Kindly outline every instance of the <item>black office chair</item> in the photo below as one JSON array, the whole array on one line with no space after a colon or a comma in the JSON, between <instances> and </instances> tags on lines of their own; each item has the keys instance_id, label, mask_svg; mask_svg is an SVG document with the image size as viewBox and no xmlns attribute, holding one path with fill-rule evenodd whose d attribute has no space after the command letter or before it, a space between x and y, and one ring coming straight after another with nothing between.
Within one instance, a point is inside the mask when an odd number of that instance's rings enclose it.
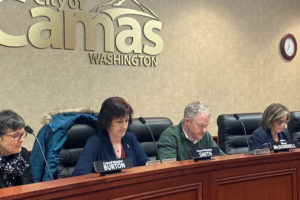
<instances>
[{"instance_id":1,"label":"black office chair","mask_svg":"<svg viewBox=\"0 0 300 200\"><path fill-rule=\"evenodd\" d=\"M233 115L234 114L223 114L218 116L217 120L218 130L218 138L219 146L225 153L230 154L246 153L248 150L248 146L243 127L240 121L236 119ZM248 141L249 141L250 135L255 129L259 127L259 124L262 118L262 113L244 113L242 114L238 114L245 127Z\"/></svg>"},{"instance_id":2,"label":"black office chair","mask_svg":"<svg viewBox=\"0 0 300 200\"><path fill-rule=\"evenodd\" d=\"M83 149L86 141L90 136L97 133L96 127L90 124L76 123L68 130L67 134L67 138L62 148L58 154L59 164L58 163L57 174L57 178L63 178L72 176L73 171Z\"/></svg>"},{"instance_id":3,"label":"black office chair","mask_svg":"<svg viewBox=\"0 0 300 200\"><path fill-rule=\"evenodd\" d=\"M137 138L146 154L150 160L154 160L157 159L158 154L157 156L156 148L153 141L152 137L146 125L141 123L138 119L133 119L132 124L129 126L128 131L132 132ZM146 122L152 131L154 136L155 141L157 142L162 132L166 129L173 124L171 120L165 117L152 117L147 118L144 118Z\"/></svg>"},{"instance_id":4,"label":"black office chair","mask_svg":"<svg viewBox=\"0 0 300 200\"><path fill-rule=\"evenodd\" d=\"M296 142L297 140L298 146L300 143L300 111L294 111L296 112L291 112L291 119L288 124L288 129L292 137Z\"/></svg>"}]
</instances>

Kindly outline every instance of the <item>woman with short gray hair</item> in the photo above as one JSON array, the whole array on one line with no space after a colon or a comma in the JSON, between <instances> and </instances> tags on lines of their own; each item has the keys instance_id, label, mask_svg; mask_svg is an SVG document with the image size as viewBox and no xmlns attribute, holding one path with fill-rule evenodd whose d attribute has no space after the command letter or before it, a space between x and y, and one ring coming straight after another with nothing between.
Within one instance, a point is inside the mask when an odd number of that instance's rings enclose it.
<instances>
[{"instance_id":1,"label":"woman with short gray hair","mask_svg":"<svg viewBox=\"0 0 300 200\"><path fill-rule=\"evenodd\" d=\"M26 149L22 145L27 134L24 129L25 125L23 118L12 110L2 110L0 113L0 188L32 183L33 179L31 174L29 162L29 155Z\"/></svg>"}]
</instances>

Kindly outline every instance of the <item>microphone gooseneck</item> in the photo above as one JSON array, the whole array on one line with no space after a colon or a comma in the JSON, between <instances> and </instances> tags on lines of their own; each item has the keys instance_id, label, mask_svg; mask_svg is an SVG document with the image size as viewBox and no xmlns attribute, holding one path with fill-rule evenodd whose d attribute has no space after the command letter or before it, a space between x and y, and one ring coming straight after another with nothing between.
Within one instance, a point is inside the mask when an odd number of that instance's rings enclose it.
<instances>
[{"instance_id":1,"label":"microphone gooseneck","mask_svg":"<svg viewBox=\"0 0 300 200\"><path fill-rule=\"evenodd\" d=\"M151 129L148 124L147 124L145 119L143 117L139 117L138 120L143 124L145 124L149 131L152 137L153 142L156 150L157 156L160 161L161 164L162 162L162 161L159 156L158 152L158 148L156 143L155 140L153 133Z\"/></svg>"},{"instance_id":2,"label":"microphone gooseneck","mask_svg":"<svg viewBox=\"0 0 300 200\"><path fill-rule=\"evenodd\" d=\"M50 171L49 165L48 164L44 153L41 146L40 142L34 133L33 129L29 126L25 126L24 128L27 133L32 134L35 138L35 139L37 142L42 155L47 168L50 176L52 181L53 180L54 180L52 175Z\"/></svg>"},{"instance_id":3,"label":"microphone gooseneck","mask_svg":"<svg viewBox=\"0 0 300 200\"><path fill-rule=\"evenodd\" d=\"M248 148L248 152L250 152L250 147L248 139L246 130L244 124L240 118L241 117L237 114L233 114L233 115L242 125L244 132L244 133L246 140Z\"/></svg>"}]
</instances>

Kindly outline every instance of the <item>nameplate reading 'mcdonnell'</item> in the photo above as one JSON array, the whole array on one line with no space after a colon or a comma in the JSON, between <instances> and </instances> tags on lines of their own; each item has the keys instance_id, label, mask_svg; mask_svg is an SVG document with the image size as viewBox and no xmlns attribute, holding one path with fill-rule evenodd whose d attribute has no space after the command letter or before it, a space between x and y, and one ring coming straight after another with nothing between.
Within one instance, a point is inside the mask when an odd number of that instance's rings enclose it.
<instances>
[{"instance_id":1,"label":"nameplate reading 'mcdonnell'","mask_svg":"<svg viewBox=\"0 0 300 200\"><path fill-rule=\"evenodd\" d=\"M116 173L120 173L122 169L125 169L133 167L133 166L132 162L130 158L121 158L123 159L119 159L107 161L99 161L93 162L94 170L101 175L106 175Z\"/></svg>"},{"instance_id":2,"label":"nameplate reading 'mcdonnell'","mask_svg":"<svg viewBox=\"0 0 300 200\"><path fill-rule=\"evenodd\" d=\"M273 152L289 151L289 149L293 149L296 148L296 145L294 141L288 141L282 140L278 142L271 143L271 149L275 151Z\"/></svg>"}]
</instances>

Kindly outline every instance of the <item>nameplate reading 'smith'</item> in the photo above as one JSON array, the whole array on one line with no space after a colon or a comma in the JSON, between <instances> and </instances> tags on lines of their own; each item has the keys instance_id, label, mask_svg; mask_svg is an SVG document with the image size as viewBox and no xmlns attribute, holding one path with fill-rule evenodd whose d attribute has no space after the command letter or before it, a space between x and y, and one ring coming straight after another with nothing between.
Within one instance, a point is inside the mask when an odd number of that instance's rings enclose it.
<instances>
[{"instance_id":1,"label":"nameplate reading 'smith'","mask_svg":"<svg viewBox=\"0 0 300 200\"><path fill-rule=\"evenodd\" d=\"M98 173L100 173L102 175L108 174L121 172L122 169L125 169L133 167L133 166L132 162L130 158L121 158L123 159L119 159L107 161L97 161L93 163L95 171Z\"/></svg>"},{"instance_id":2,"label":"nameplate reading 'smith'","mask_svg":"<svg viewBox=\"0 0 300 200\"><path fill-rule=\"evenodd\" d=\"M209 159L213 156L216 156L220 154L220 151L218 147L211 147L213 148L197 149L193 149L189 152L190 158L194 159L195 161Z\"/></svg>"},{"instance_id":3,"label":"nameplate reading 'smith'","mask_svg":"<svg viewBox=\"0 0 300 200\"><path fill-rule=\"evenodd\" d=\"M272 143L271 144L271 149L275 150L274 151L274 152L285 151L289 151L289 149L293 149L297 147L296 146L295 142L291 141L287 141L281 140L280 142Z\"/></svg>"},{"instance_id":4,"label":"nameplate reading 'smith'","mask_svg":"<svg viewBox=\"0 0 300 200\"><path fill-rule=\"evenodd\" d=\"M194 149L190 151L190 157L195 160L195 161L200 160L210 159L213 155L212 149L200 149L198 150Z\"/></svg>"}]
</instances>

